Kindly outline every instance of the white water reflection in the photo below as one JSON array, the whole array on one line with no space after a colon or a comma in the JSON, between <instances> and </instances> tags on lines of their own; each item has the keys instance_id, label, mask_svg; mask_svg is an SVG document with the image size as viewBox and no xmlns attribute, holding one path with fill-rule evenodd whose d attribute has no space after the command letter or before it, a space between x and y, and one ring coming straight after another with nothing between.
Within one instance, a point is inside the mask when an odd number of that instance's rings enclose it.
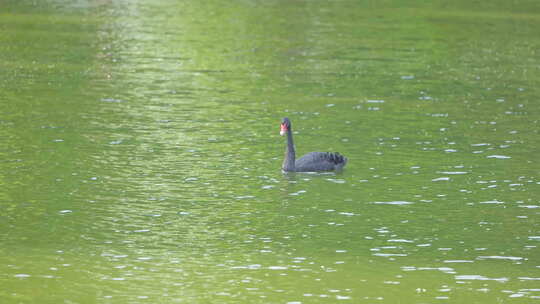
<instances>
[{"instance_id":1,"label":"white water reflection","mask_svg":"<svg viewBox=\"0 0 540 304\"><path fill-rule=\"evenodd\" d=\"M382 205L409 205L414 204L413 202L403 201L390 201L386 202L374 202L371 204Z\"/></svg>"},{"instance_id":2,"label":"white water reflection","mask_svg":"<svg viewBox=\"0 0 540 304\"><path fill-rule=\"evenodd\" d=\"M486 158L504 159L508 159L512 158L510 156L500 155L488 155L490 156L486 156Z\"/></svg>"},{"instance_id":3,"label":"white water reflection","mask_svg":"<svg viewBox=\"0 0 540 304\"><path fill-rule=\"evenodd\" d=\"M482 260L491 259L502 260L519 261L523 260L524 259L523 257L505 256L478 256L477 259Z\"/></svg>"},{"instance_id":4,"label":"white water reflection","mask_svg":"<svg viewBox=\"0 0 540 304\"><path fill-rule=\"evenodd\" d=\"M495 281L504 283L505 282L509 281L509 279L505 277L497 278L490 278L485 276L479 275L456 275L455 278L457 280L471 280L490 281Z\"/></svg>"}]
</instances>

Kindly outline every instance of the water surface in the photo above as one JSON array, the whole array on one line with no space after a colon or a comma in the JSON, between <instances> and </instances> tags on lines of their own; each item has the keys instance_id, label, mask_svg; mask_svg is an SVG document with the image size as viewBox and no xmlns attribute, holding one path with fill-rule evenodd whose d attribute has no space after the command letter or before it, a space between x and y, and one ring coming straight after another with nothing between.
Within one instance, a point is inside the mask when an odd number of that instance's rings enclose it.
<instances>
[{"instance_id":1,"label":"water surface","mask_svg":"<svg viewBox=\"0 0 540 304\"><path fill-rule=\"evenodd\" d=\"M9 1L0 5L0 259L0 300L7 303L87 303L375 303L529 303L540 298L539 212L540 204L539 150L540 10L535 1L477 3L454 3L323 1L239 1L226 4L216 1L164 1L96 2L50 1ZM338 151L350 159L344 172L321 174L283 174L280 170L285 142L279 135L279 122L284 115L292 118L297 152Z\"/></svg>"}]
</instances>

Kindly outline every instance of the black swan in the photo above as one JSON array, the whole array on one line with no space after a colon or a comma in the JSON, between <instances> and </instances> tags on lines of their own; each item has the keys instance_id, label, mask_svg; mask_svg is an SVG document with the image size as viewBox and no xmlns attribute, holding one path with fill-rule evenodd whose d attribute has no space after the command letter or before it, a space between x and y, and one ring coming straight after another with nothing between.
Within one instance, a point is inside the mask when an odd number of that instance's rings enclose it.
<instances>
[{"instance_id":1,"label":"black swan","mask_svg":"<svg viewBox=\"0 0 540 304\"><path fill-rule=\"evenodd\" d=\"M282 167L282 170L286 172L307 172L330 171L343 169L347 162L347 158L338 153L324 152L311 152L303 156L297 160L295 160L295 149L293 141L293 137L290 120L284 117L281 126L280 136L287 134L287 146L285 152L285 156Z\"/></svg>"}]
</instances>

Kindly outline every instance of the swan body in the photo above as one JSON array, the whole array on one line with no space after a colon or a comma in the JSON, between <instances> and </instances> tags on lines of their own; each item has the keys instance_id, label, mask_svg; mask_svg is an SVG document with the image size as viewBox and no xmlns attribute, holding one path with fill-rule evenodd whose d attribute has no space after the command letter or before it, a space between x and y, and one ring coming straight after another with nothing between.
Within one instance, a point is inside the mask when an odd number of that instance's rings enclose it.
<instances>
[{"instance_id":1,"label":"swan body","mask_svg":"<svg viewBox=\"0 0 540 304\"><path fill-rule=\"evenodd\" d=\"M288 118L284 118L281 124L281 128L280 135L287 135L287 144L283 163L282 170L286 172L310 172L331 171L340 170L347 164L347 158L338 153L326 152L310 152L296 160L296 156L292 132L291 123Z\"/></svg>"}]
</instances>

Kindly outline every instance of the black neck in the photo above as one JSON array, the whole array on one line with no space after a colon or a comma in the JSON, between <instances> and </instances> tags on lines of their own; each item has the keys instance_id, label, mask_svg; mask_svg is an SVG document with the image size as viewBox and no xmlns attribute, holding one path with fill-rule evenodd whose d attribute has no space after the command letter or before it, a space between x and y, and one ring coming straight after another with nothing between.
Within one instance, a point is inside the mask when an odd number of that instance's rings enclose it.
<instances>
[{"instance_id":1,"label":"black neck","mask_svg":"<svg viewBox=\"0 0 540 304\"><path fill-rule=\"evenodd\" d=\"M285 171L295 171L295 150L293 140L292 130L289 127L289 130L287 130L287 144L285 152L285 157L283 162L282 169Z\"/></svg>"}]
</instances>

